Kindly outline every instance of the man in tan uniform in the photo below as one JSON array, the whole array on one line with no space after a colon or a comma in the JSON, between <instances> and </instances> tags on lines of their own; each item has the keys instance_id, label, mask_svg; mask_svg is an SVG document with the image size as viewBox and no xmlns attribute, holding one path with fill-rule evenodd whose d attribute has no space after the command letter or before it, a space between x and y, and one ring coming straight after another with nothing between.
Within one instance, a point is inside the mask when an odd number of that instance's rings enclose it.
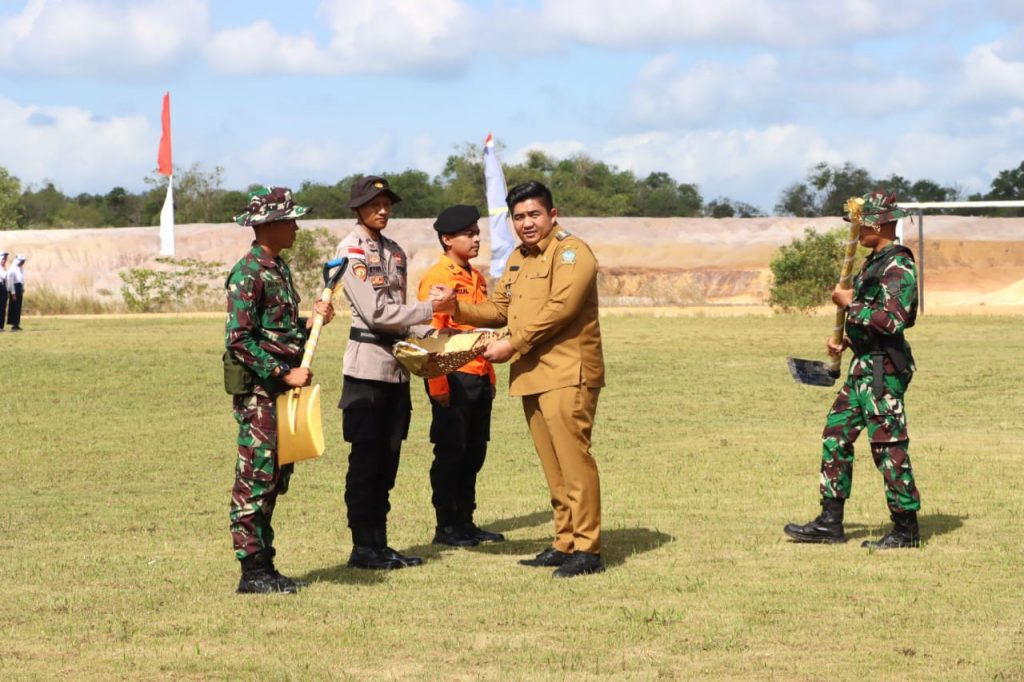
<instances>
[{"instance_id":1,"label":"man in tan uniform","mask_svg":"<svg viewBox=\"0 0 1024 682\"><path fill-rule=\"evenodd\" d=\"M556 566L555 577L570 577L603 571L600 540L600 489L598 469L589 448L600 388L604 386L604 368L598 315L597 262L587 243L559 227L550 191L542 183L531 181L512 188L506 199L521 246L511 254L505 272L486 302L475 304L457 302L451 289L438 284L432 296L447 303L456 322L489 327L508 325L511 337L491 343L483 357L492 362L513 361L510 370L510 396L522 396L525 415L549 486L554 515L555 535L553 546L520 563L531 566Z\"/></svg>"}]
</instances>

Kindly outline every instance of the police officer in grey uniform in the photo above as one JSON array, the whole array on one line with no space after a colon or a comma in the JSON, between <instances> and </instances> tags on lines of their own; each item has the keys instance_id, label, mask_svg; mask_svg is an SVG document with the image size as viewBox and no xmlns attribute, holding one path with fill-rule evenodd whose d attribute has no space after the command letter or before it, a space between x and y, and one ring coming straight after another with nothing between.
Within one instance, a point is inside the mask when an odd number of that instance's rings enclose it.
<instances>
[{"instance_id":1,"label":"police officer in grey uniform","mask_svg":"<svg viewBox=\"0 0 1024 682\"><path fill-rule=\"evenodd\" d=\"M357 227L339 243L335 257L347 257L349 265L343 277L343 288L353 310L349 341L344 354L343 387L339 407L342 411L343 437L351 446L345 496L348 518L354 544L348 566L371 569L395 569L422 564L422 558L402 555L387 545L387 515L390 509L389 494L395 483L402 441L407 437L411 414L409 375L390 352L394 342L408 336L421 336L431 331L432 312L440 303L427 301L406 304L407 258L399 244L381 234L390 219L392 205L401 200L383 177L365 176L353 183L348 207L357 215Z\"/></svg>"}]
</instances>

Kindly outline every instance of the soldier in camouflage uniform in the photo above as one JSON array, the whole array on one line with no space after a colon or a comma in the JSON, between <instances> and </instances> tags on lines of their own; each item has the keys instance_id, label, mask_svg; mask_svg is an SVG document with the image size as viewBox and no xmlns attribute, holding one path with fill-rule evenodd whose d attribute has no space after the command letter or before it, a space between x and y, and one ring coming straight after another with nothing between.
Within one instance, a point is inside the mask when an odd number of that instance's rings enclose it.
<instances>
[{"instance_id":1,"label":"soldier in camouflage uniform","mask_svg":"<svg viewBox=\"0 0 1024 682\"><path fill-rule=\"evenodd\" d=\"M842 511L851 491L855 440L866 428L875 464L883 476L887 503L895 527L879 541L865 541L862 546L874 549L918 547L921 541L917 519L920 501L908 453L909 439L903 400L916 368L904 331L915 324L917 309L917 277L913 253L908 248L895 242L896 221L908 213L897 205L895 195L877 191L865 195L859 242L872 250L850 289L835 288L832 298L836 305L848 307L843 344L826 343L830 354L836 355L849 346L853 352L848 375L825 421L820 484L823 512L806 525L788 524L784 530L793 539L802 542L845 542Z\"/></svg>"},{"instance_id":2,"label":"soldier in camouflage uniform","mask_svg":"<svg viewBox=\"0 0 1024 682\"><path fill-rule=\"evenodd\" d=\"M300 299L294 287L289 267L279 256L280 251L293 245L298 226L295 219L309 212L306 207L296 205L288 188L262 187L250 193L247 210L234 218L240 225L253 227L255 235L251 250L233 266L227 278L227 318L225 338L225 389L233 395L234 417L239 426L237 463L230 508L230 529L236 558L241 562L242 576L237 589L239 593L295 592L303 584L280 574L274 566L274 533L271 522L277 496L286 492L293 465L278 467L275 397L289 388L309 385L313 376L308 368L299 368L307 331L313 321L298 317ZM318 301L313 308L328 322L334 316L331 304Z\"/></svg>"}]
</instances>

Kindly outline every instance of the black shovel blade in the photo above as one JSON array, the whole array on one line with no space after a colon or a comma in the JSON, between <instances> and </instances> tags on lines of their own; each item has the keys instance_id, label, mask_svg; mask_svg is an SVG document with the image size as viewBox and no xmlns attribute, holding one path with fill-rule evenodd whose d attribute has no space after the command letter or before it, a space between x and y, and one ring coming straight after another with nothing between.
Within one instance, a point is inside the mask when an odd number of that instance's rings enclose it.
<instances>
[{"instance_id":1,"label":"black shovel blade","mask_svg":"<svg viewBox=\"0 0 1024 682\"><path fill-rule=\"evenodd\" d=\"M832 372L825 362L788 357L787 364L794 379L799 383L808 385L829 387L834 386L840 374Z\"/></svg>"}]
</instances>

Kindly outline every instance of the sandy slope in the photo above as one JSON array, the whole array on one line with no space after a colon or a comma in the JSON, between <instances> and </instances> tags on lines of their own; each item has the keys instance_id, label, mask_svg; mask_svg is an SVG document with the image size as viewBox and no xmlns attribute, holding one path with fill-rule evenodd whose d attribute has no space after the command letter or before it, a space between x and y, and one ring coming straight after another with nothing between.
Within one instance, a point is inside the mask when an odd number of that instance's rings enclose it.
<instances>
[{"instance_id":1,"label":"sandy slope","mask_svg":"<svg viewBox=\"0 0 1024 682\"><path fill-rule=\"evenodd\" d=\"M657 301L681 304L761 304L766 296L769 279L768 264L776 249L812 226L812 220L791 218L695 219L580 218L563 220L563 226L585 238L593 247L602 265L602 289L610 302L646 304ZM925 218L925 249L918 259L923 265L927 301L933 306L1024 306L1024 219L967 218L929 216ZM0 247L13 253L25 253L31 258L26 269L29 287L45 283L63 292L118 294L121 283L117 273L130 267L160 267L155 261L159 242L156 227L141 228L15 231L0 232ZM196 224L177 227L177 256L232 263L244 252L251 238L250 230L230 224ZM386 232L409 251L412 281L436 259L438 245L429 220L394 220ZM340 239L352 226L349 220L310 220L303 225L325 227ZM907 243L918 252L917 226L909 226ZM814 223L816 229L828 229L843 224L837 218ZM478 262L486 267L486 247Z\"/></svg>"}]
</instances>

